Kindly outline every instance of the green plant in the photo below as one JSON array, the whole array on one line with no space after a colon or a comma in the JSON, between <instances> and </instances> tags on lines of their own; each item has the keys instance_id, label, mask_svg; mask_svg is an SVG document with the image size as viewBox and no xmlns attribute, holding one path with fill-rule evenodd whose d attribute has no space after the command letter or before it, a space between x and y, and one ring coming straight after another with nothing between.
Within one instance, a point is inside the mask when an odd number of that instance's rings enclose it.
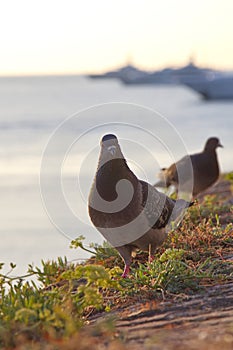
<instances>
[{"instance_id":1,"label":"green plant","mask_svg":"<svg viewBox=\"0 0 233 350\"><path fill-rule=\"evenodd\" d=\"M0 344L13 347L16 335L23 334L32 339L45 336L48 332L58 337L71 335L81 327L85 321L84 317L88 309L92 308L99 309L104 308L104 302L102 292L103 290L113 288L117 289L119 286L117 281L112 280L111 275L104 267L92 265L76 266L67 264L67 261L59 258L57 262L42 262L42 268L33 268L30 264L27 276L32 276L37 277L37 281L25 281L23 276L17 278L11 278L8 273L7 275L0 274Z\"/></svg>"},{"instance_id":2,"label":"green plant","mask_svg":"<svg viewBox=\"0 0 233 350\"><path fill-rule=\"evenodd\" d=\"M167 297L172 298L176 295L191 294L201 290L208 286L233 280L233 265L232 260L226 257L232 256L233 238L233 227L232 222L223 222L222 217L232 215L232 205L220 203L215 196L209 196L201 203L189 208L179 227L168 234L168 238L158 250L153 263L147 264L148 254L144 252L138 252L132 263L131 273L127 279L121 279L123 263L117 251L106 242L101 245L91 243L88 248L84 244L85 237L81 236L71 242L71 247L89 252L92 256L84 263L78 265L68 262L66 258L59 258L55 261L42 261L40 267L29 265L27 273L23 276L11 277L16 266L12 262L7 273L2 273L4 264L0 262L0 347L11 349L22 343L26 344L24 348L18 347L17 349L37 350L46 348L47 344L53 344L47 349L67 349L67 339L72 339L72 349L76 349L77 345L83 344L81 349L94 348L96 344L96 339L112 339L114 331L113 321L97 327L91 330L87 327L82 327L88 323L88 316L95 312L106 311L131 305L138 301L149 301Z\"/></svg>"}]
</instances>

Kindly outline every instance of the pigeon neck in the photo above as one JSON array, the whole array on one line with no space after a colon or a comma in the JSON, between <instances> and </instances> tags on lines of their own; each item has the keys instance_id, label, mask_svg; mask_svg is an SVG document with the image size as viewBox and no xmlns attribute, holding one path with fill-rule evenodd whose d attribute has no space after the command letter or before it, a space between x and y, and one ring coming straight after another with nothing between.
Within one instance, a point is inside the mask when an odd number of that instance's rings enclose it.
<instances>
[{"instance_id":1,"label":"pigeon neck","mask_svg":"<svg viewBox=\"0 0 233 350\"><path fill-rule=\"evenodd\" d=\"M213 157L217 157L216 149L214 148L205 147L204 149L204 153L205 153Z\"/></svg>"},{"instance_id":2,"label":"pigeon neck","mask_svg":"<svg viewBox=\"0 0 233 350\"><path fill-rule=\"evenodd\" d=\"M111 201L117 199L118 195L116 191L116 187L117 183L121 180L126 180L130 181L135 189L137 184L137 179L136 177L129 168L125 160L125 159L120 158L118 159L113 159L109 161L100 167L97 172L96 179L96 187L99 194L104 200Z\"/></svg>"},{"instance_id":3,"label":"pigeon neck","mask_svg":"<svg viewBox=\"0 0 233 350\"><path fill-rule=\"evenodd\" d=\"M210 148L205 148L204 153L206 157L206 160L208 157L208 164L210 164L212 170L212 174L219 174L219 167L217 158L217 154L216 149Z\"/></svg>"},{"instance_id":4,"label":"pigeon neck","mask_svg":"<svg viewBox=\"0 0 233 350\"><path fill-rule=\"evenodd\" d=\"M215 153L216 149L217 148L212 146L214 145L207 145L209 144L205 145L204 149L204 153L205 152Z\"/></svg>"}]
</instances>

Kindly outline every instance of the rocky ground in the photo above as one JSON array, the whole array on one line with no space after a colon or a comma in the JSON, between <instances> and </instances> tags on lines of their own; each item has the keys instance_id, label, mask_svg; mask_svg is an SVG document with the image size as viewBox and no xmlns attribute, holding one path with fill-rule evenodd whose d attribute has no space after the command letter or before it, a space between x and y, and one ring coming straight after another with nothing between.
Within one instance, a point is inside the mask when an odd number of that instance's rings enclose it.
<instances>
[{"instance_id":1,"label":"rocky ground","mask_svg":"<svg viewBox=\"0 0 233 350\"><path fill-rule=\"evenodd\" d=\"M180 294L176 297L170 299L143 302L128 306L123 306L106 317L116 317L116 332L117 338L122 340L124 345L122 349L176 350L183 349L198 350L227 350L233 349L233 282L228 282L225 284L211 285L195 295L189 296ZM230 182L221 179L216 185L209 190L207 194L215 194L225 203L233 203L233 199ZM226 217L222 216L223 224L232 222L232 214L228 213ZM92 318L92 322L100 322L107 316L97 315ZM233 260L233 247L231 253L223 258L228 260ZM204 196L204 194L197 199L201 202ZM106 343L103 347L107 349L109 344Z\"/></svg>"},{"instance_id":2,"label":"rocky ground","mask_svg":"<svg viewBox=\"0 0 233 350\"><path fill-rule=\"evenodd\" d=\"M181 298L171 301L165 301L158 303L154 303L143 305L135 305L118 312L117 331L122 334L124 341L134 349L213 349L213 346L221 345L221 349L232 349L233 343L233 283L216 286L208 288L203 295L203 293L190 297Z\"/></svg>"}]
</instances>

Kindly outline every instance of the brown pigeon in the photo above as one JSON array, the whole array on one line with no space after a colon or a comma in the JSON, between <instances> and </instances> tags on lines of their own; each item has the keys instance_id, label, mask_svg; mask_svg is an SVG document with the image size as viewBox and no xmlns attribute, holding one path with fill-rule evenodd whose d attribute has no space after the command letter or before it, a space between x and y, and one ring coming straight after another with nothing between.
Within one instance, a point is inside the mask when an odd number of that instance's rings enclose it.
<instances>
[{"instance_id":1,"label":"brown pigeon","mask_svg":"<svg viewBox=\"0 0 233 350\"><path fill-rule=\"evenodd\" d=\"M101 141L101 148L97 170L89 196L88 206L90 218L94 225L110 244L116 248L125 262L125 266L122 278L128 275L131 262L132 254L138 249L149 252L151 261L157 247L161 245L166 238L170 224L180 217L184 211L190 204L182 199L175 201L165 195L146 182L139 180L133 172L129 168L120 148L117 137L111 134L106 134Z\"/></svg>"},{"instance_id":2,"label":"brown pigeon","mask_svg":"<svg viewBox=\"0 0 233 350\"><path fill-rule=\"evenodd\" d=\"M185 184L189 182L190 178L190 173L188 169L189 164L191 164L193 172L193 179L192 194L194 198L200 193L204 191L209 187L216 182L219 176L219 168L216 150L219 147L223 147L220 142L218 138L212 137L208 139L202 152L188 156L184 157L176 163L172 164L169 168L164 168L160 174L161 180L155 184L155 187L164 187L168 188L170 185L174 185L177 191L179 185L185 189Z\"/></svg>"}]
</instances>

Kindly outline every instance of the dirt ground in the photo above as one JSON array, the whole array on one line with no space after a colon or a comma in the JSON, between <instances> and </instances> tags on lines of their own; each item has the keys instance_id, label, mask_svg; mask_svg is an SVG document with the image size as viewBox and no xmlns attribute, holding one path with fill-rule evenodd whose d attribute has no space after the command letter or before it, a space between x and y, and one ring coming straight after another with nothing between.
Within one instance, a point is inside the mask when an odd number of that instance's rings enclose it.
<instances>
[{"instance_id":1,"label":"dirt ground","mask_svg":"<svg viewBox=\"0 0 233 350\"><path fill-rule=\"evenodd\" d=\"M171 300L157 301L150 300L145 303L138 303L128 307L124 307L110 314L116 319L116 335L126 346L121 349L132 350L141 350L145 349L152 350L233 350L233 282L225 284L206 287L204 291L192 296L180 295L176 298ZM228 181L221 181L210 190L208 194L216 194L228 202L233 203L233 198L230 186ZM227 259L233 260L233 252ZM108 349L107 343L103 349ZM100 321L102 317L96 319Z\"/></svg>"},{"instance_id":2,"label":"dirt ground","mask_svg":"<svg viewBox=\"0 0 233 350\"><path fill-rule=\"evenodd\" d=\"M142 305L138 304L119 312L117 316L118 320L116 325L117 331L128 345L134 349L219 349L233 349L233 283L211 287L203 293L190 297L185 297L172 301L167 301Z\"/></svg>"}]
</instances>

